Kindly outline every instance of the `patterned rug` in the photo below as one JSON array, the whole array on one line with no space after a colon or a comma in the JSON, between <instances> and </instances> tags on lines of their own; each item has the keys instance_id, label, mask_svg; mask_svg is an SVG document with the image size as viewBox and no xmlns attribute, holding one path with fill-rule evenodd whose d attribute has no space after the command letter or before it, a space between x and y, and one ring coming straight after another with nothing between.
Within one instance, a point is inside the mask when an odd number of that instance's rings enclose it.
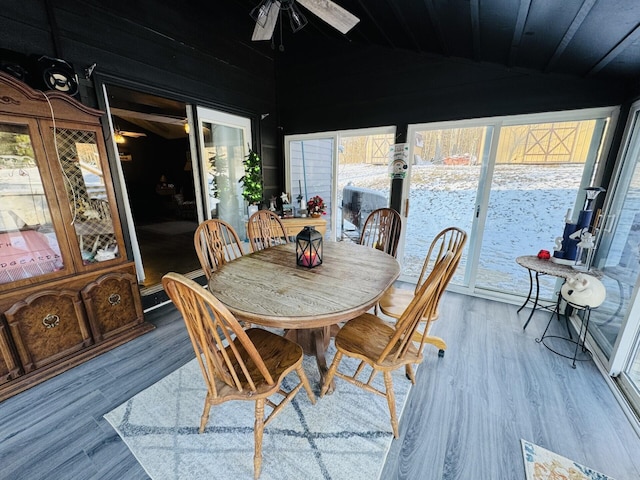
<instances>
[{"instance_id":1,"label":"patterned rug","mask_svg":"<svg viewBox=\"0 0 640 480\"><path fill-rule=\"evenodd\" d=\"M587 480L614 480L613 478L601 473L595 471L590 468L572 461L527 441L521 439L526 475L526 480L550 480L554 479Z\"/></svg>"},{"instance_id":2,"label":"patterned rug","mask_svg":"<svg viewBox=\"0 0 640 480\"><path fill-rule=\"evenodd\" d=\"M140 393L105 416L152 479L253 479L253 431L254 403L240 400L212 407L209 422L203 435L197 433L206 391L199 367L195 359ZM260 479L351 480L370 480L379 478L393 437L386 398L365 391L336 378L336 392L317 399L316 405L312 405L303 389L265 429L263 444L263 464ZM401 369L394 374L394 387L398 416L402 411L411 386ZM304 368L315 391L319 392L319 375L313 358L305 357ZM286 390L298 380L294 372L283 384ZM340 369L355 368L355 362L344 359ZM376 379L378 388L384 384L379 374ZM333 357L331 344L328 360Z\"/></svg>"}]
</instances>

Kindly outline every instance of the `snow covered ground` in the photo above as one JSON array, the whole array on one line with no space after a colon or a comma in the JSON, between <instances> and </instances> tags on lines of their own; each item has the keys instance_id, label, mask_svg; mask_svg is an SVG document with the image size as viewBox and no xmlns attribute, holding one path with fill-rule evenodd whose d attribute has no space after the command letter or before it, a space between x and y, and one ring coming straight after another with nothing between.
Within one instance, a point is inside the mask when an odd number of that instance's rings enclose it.
<instances>
[{"instance_id":1,"label":"snow covered ground","mask_svg":"<svg viewBox=\"0 0 640 480\"><path fill-rule=\"evenodd\" d=\"M534 254L543 248L553 252L555 238L562 235L567 209L573 208L583 165L563 165L550 167L521 165L498 165L495 171L480 253L477 284L485 288L519 294L526 293L529 281L527 271L515 263L516 256ZM478 201L477 194L481 166L413 165L412 178L403 262L403 276L417 277L430 242L439 231L449 226L457 226L470 233ZM339 173L339 193L349 181L356 186L370 188L388 194L390 181L386 165L341 165ZM454 282L462 283L466 254ZM544 284L549 295L555 282L550 277Z\"/></svg>"}]
</instances>

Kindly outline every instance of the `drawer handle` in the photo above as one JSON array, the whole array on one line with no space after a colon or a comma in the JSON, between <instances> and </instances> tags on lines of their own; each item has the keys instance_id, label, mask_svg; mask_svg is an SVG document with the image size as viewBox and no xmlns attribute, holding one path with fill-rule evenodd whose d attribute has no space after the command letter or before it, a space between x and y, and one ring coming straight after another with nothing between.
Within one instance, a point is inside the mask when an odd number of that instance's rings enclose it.
<instances>
[{"instance_id":1,"label":"drawer handle","mask_svg":"<svg viewBox=\"0 0 640 480\"><path fill-rule=\"evenodd\" d=\"M109 303L113 306L119 305L121 301L121 297L119 294L115 293L112 293L108 298Z\"/></svg>"},{"instance_id":2,"label":"drawer handle","mask_svg":"<svg viewBox=\"0 0 640 480\"><path fill-rule=\"evenodd\" d=\"M54 328L54 327L58 326L60 321L59 316L58 316L54 314L49 314L43 318L42 321L43 325L48 329Z\"/></svg>"}]
</instances>

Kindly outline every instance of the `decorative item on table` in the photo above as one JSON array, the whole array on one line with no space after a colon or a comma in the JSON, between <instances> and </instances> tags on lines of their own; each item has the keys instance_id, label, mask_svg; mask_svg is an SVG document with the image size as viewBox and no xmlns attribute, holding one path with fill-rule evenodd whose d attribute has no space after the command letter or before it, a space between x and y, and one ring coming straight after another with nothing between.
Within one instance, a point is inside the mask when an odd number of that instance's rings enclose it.
<instances>
[{"instance_id":1,"label":"decorative item on table","mask_svg":"<svg viewBox=\"0 0 640 480\"><path fill-rule=\"evenodd\" d=\"M606 297L606 290L602 282L590 274L578 273L577 274L567 278L565 283L561 288L561 292L564 299L569 302L574 306L583 307L595 308L601 305L604 301Z\"/></svg>"},{"instance_id":2,"label":"decorative item on table","mask_svg":"<svg viewBox=\"0 0 640 480\"><path fill-rule=\"evenodd\" d=\"M276 207L276 197L274 196L273 195L270 199L270 203L269 210L273 212L275 212L277 208Z\"/></svg>"},{"instance_id":3,"label":"decorative item on table","mask_svg":"<svg viewBox=\"0 0 640 480\"><path fill-rule=\"evenodd\" d=\"M301 232L296 237L296 253L297 265L309 268L315 267L323 263L323 236L312 226L305 226Z\"/></svg>"},{"instance_id":4,"label":"decorative item on table","mask_svg":"<svg viewBox=\"0 0 640 480\"><path fill-rule=\"evenodd\" d=\"M282 218L288 218L293 217L294 213L293 209L293 205L289 203L289 196L287 192L283 192L276 200L276 213Z\"/></svg>"},{"instance_id":5,"label":"decorative item on table","mask_svg":"<svg viewBox=\"0 0 640 480\"><path fill-rule=\"evenodd\" d=\"M549 251L543 249L538 252L537 257L540 259L546 260L550 259L550 255L551 256Z\"/></svg>"},{"instance_id":6,"label":"decorative item on table","mask_svg":"<svg viewBox=\"0 0 640 480\"><path fill-rule=\"evenodd\" d=\"M308 214L312 217L316 218L322 215L326 214L326 206L322 198L316 195L308 200L307 204L307 208Z\"/></svg>"},{"instance_id":7,"label":"decorative item on table","mask_svg":"<svg viewBox=\"0 0 640 480\"><path fill-rule=\"evenodd\" d=\"M571 220L571 209L568 210L565 219L565 227L562 237L557 237L555 241L554 253L551 260L556 263L568 265L583 265L588 269L590 265L586 266L586 261L582 260L583 247L579 249L578 244L583 241L582 237L588 233L593 237L597 236L598 230L599 214L594 223L592 232L590 229L593 212L593 203L597 196L606 190L601 187L587 187L585 204L584 209L580 211L577 222L573 223ZM590 243L586 241L583 245Z\"/></svg>"},{"instance_id":8,"label":"decorative item on table","mask_svg":"<svg viewBox=\"0 0 640 480\"><path fill-rule=\"evenodd\" d=\"M304 217L308 216L307 215L307 206L306 202L302 193L302 189L301 182L299 179L299 190L300 192L298 196L296 197L298 202L299 207L298 214L297 216Z\"/></svg>"}]
</instances>

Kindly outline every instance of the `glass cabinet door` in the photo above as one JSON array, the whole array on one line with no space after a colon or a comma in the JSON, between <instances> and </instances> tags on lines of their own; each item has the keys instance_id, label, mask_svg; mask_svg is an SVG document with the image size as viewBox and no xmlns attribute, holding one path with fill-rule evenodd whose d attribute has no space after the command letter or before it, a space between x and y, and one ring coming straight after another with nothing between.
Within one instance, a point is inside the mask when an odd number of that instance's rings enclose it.
<instances>
[{"instance_id":1,"label":"glass cabinet door","mask_svg":"<svg viewBox=\"0 0 640 480\"><path fill-rule=\"evenodd\" d=\"M48 173L41 173L32 142L28 125L0 122L0 285L20 281L53 273L67 268L65 256L62 251L52 218L52 208L57 209L56 205L50 206L43 183L43 178L48 178ZM44 159L43 152L39 158Z\"/></svg>"},{"instance_id":2,"label":"glass cabinet door","mask_svg":"<svg viewBox=\"0 0 640 480\"><path fill-rule=\"evenodd\" d=\"M66 194L71 213L71 223L75 231L83 265L87 265L119 258L121 254L112 216L107 189L107 180L102 167L101 156L97 141L96 133L92 131L56 127L55 132L56 149L62 171Z\"/></svg>"}]
</instances>

